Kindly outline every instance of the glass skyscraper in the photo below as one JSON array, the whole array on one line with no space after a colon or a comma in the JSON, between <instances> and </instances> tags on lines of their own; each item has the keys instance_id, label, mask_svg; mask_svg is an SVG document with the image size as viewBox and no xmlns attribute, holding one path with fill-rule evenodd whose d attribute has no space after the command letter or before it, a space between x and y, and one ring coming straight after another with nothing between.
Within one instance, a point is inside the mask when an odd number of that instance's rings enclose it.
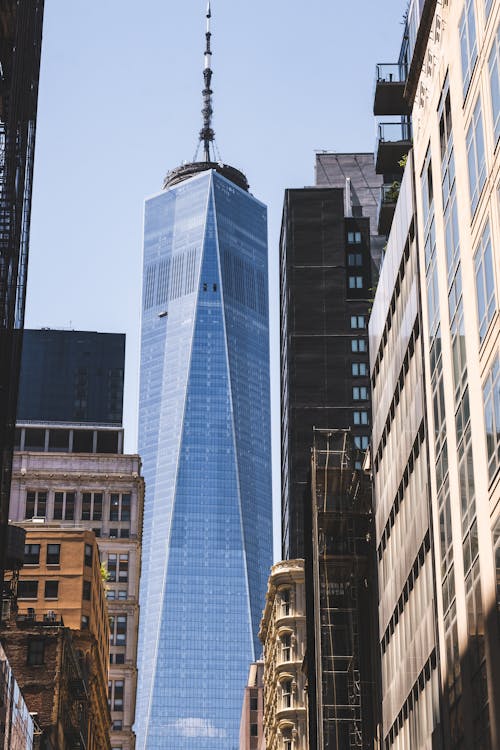
<instances>
[{"instance_id":1,"label":"glass skyscraper","mask_svg":"<svg viewBox=\"0 0 500 750\"><path fill-rule=\"evenodd\" d=\"M235 169L211 162L197 162L174 171L167 179L164 192L146 201L145 211L139 443L146 483L141 594L140 664L137 709L137 745L139 750L238 750L242 700L249 666L261 654L257 636L272 558L272 529L267 266L267 223L265 206L248 193L244 176Z\"/></svg>"}]
</instances>

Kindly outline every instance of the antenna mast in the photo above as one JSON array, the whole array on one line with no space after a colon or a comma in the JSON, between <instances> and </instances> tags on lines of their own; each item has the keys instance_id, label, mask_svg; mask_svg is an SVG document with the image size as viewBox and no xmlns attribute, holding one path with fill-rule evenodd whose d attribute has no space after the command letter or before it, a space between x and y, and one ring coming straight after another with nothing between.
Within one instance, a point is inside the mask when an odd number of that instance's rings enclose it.
<instances>
[{"instance_id":1,"label":"antenna mast","mask_svg":"<svg viewBox=\"0 0 500 750\"><path fill-rule=\"evenodd\" d=\"M212 128L212 113L213 115L211 81L213 73L211 66L211 32L210 28L211 14L211 5L209 0L207 6L206 18L207 22L206 29L206 43L204 73L203 73L205 86L203 92L203 107L202 111L203 117L203 127L200 133L200 141L203 141L204 147L204 155L206 163L211 161L210 152L210 144L214 142L215 134Z\"/></svg>"}]
</instances>

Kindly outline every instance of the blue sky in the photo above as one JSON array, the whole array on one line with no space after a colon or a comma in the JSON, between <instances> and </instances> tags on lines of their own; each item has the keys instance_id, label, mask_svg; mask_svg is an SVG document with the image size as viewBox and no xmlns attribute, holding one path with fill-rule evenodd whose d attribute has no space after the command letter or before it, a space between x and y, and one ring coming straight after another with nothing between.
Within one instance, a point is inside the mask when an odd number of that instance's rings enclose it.
<instances>
[{"instance_id":1,"label":"blue sky","mask_svg":"<svg viewBox=\"0 0 500 750\"><path fill-rule=\"evenodd\" d=\"M166 171L194 157L201 120L201 99L206 1L197 0L46 0L39 103L26 318L27 327L69 327L77 329L127 332L125 412L126 451L136 451L143 199L161 190ZM405 0L343 2L339 0L253 0L212 0L214 119L215 136L222 159L246 172L253 194L268 205L269 228L273 421L275 444L275 503L279 497L278 242L284 188L314 184L314 150L371 151L376 140L372 104L375 63L396 61L401 39Z\"/></svg>"}]
</instances>

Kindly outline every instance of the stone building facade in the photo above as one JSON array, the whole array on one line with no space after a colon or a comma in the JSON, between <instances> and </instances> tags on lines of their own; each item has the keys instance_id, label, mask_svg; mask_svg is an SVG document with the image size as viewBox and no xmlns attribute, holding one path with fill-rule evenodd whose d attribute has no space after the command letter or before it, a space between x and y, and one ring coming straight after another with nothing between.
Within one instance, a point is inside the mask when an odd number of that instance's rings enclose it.
<instances>
[{"instance_id":1,"label":"stone building facade","mask_svg":"<svg viewBox=\"0 0 500 750\"><path fill-rule=\"evenodd\" d=\"M18 522L33 517L67 529L87 529L94 532L98 543L101 562L107 571L106 594L109 619L109 665L106 670L108 686L108 701L111 713L111 746L116 750L134 750L135 738L132 728L135 716L137 640L139 612L138 597L141 555L142 513L144 498L144 481L140 475L141 465L140 458L135 455L88 453L56 453L48 452L16 451L14 457L10 517Z\"/></svg>"},{"instance_id":2,"label":"stone building facade","mask_svg":"<svg viewBox=\"0 0 500 750\"><path fill-rule=\"evenodd\" d=\"M306 675L304 664L306 648L306 609L303 559L280 561L272 567L259 635L264 648L264 731L267 750L306 750L308 746L307 724Z\"/></svg>"}]
</instances>

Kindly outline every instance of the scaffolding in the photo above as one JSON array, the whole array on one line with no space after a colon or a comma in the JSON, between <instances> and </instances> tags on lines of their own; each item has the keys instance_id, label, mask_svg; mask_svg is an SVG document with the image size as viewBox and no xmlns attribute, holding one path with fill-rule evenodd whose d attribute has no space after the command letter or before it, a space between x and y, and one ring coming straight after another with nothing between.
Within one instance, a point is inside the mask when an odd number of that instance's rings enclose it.
<instances>
[{"instance_id":1,"label":"scaffolding","mask_svg":"<svg viewBox=\"0 0 500 750\"><path fill-rule=\"evenodd\" d=\"M6 540L15 421L25 303L33 168L44 0L2 0L0 7L0 581L3 580L3 552L6 547Z\"/></svg>"},{"instance_id":2,"label":"scaffolding","mask_svg":"<svg viewBox=\"0 0 500 750\"><path fill-rule=\"evenodd\" d=\"M312 544L311 553L312 595L307 625L314 628L314 655L309 669L314 687L313 709L315 713L315 746L320 750L367 750L374 747L375 727L374 706L375 680L372 644L374 640L373 572L375 568L373 543L370 481L361 468L362 455L355 447L349 430L315 430L311 466L311 495L310 499Z\"/></svg>"}]
</instances>

